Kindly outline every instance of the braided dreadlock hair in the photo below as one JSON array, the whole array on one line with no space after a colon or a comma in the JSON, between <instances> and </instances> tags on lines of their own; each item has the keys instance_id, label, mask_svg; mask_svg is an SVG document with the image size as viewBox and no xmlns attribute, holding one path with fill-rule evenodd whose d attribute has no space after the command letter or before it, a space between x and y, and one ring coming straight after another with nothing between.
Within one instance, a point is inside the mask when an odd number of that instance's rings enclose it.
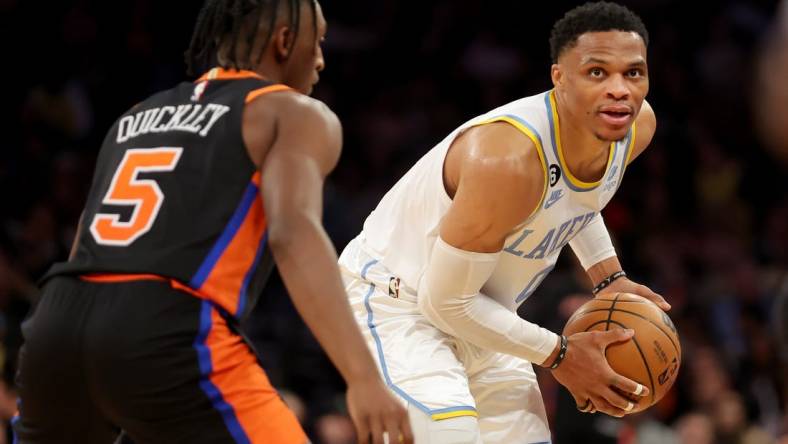
<instances>
[{"instance_id":1,"label":"braided dreadlock hair","mask_svg":"<svg viewBox=\"0 0 788 444\"><path fill-rule=\"evenodd\" d=\"M185 61L189 75L195 75L212 66L219 64L218 51L222 51L222 68L250 69L259 62L263 52L270 40L281 8L286 7L289 13L288 25L295 35L288 44L291 49L298 37L297 33L299 28L302 3L308 3L311 9L315 31L317 26L315 0L206 0L199 13L189 47L185 53ZM258 54L252 54L257 36L264 28L264 33ZM239 57L238 46L241 39L245 40L246 53Z\"/></svg>"}]
</instances>

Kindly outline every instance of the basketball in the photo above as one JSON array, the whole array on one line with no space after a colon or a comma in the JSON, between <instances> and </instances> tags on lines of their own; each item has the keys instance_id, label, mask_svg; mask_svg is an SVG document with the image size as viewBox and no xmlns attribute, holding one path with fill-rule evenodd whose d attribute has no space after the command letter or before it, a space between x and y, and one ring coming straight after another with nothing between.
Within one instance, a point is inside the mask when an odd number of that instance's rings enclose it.
<instances>
[{"instance_id":1,"label":"basketball","mask_svg":"<svg viewBox=\"0 0 788 444\"><path fill-rule=\"evenodd\" d=\"M599 330L603 331L615 328L632 329L635 333L630 341L610 345L606 350L607 360L614 371L649 388L649 395L643 398L630 413L644 410L658 402L669 390L676 379L681 362L681 348L676 328L668 315L652 302L637 295L625 293L618 293L593 299L582 305L569 319L563 332L567 336L579 332Z\"/></svg>"}]
</instances>

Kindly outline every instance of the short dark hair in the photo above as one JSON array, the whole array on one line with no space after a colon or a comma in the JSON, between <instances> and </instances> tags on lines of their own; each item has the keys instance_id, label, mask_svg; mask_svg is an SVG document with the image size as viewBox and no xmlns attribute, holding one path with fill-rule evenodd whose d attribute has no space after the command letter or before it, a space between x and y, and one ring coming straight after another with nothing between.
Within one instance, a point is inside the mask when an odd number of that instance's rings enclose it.
<instances>
[{"instance_id":1,"label":"short dark hair","mask_svg":"<svg viewBox=\"0 0 788 444\"><path fill-rule=\"evenodd\" d=\"M552 62L556 63L558 58L564 51L573 47L576 43L579 36L587 32L624 31L632 31L640 35L647 47L648 45L648 33L640 17L624 6L612 2L600 1L586 3L569 11L555 23L552 29L550 39L550 49Z\"/></svg>"},{"instance_id":2,"label":"short dark hair","mask_svg":"<svg viewBox=\"0 0 788 444\"><path fill-rule=\"evenodd\" d=\"M217 63L217 51L224 45L229 45L225 59L224 68L249 69L253 68L252 54L255 38L262 26L263 21L268 25L261 48L265 48L269 42L282 4L287 5L289 12L288 24L296 34L290 43L291 47L296 40L299 27L301 2L309 3L312 9L313 25L316 30L316 0L206 0L199 13L189 47L185 53L188 74L195 75ZM245 38L248 48L244 57L238 58L236 52L240 38ZM262 54L258 54L255 59L259 61Z\"/></svg>"}]
</instances>

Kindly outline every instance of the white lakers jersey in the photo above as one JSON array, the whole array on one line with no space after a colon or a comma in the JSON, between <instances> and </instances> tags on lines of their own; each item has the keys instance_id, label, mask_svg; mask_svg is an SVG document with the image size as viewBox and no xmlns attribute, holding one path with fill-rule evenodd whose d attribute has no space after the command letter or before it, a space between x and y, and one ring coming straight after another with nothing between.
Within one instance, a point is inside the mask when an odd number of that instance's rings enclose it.
<instances>
[{"instance_id":1,"label":"white lakers jersey","mask_svg":"<svg viewBox=\"0 0 788 444\"><path fill-rule=\"evenodd\" d=\"M635 138L634 126L623 140L612 143L605 173L598 182L584 183L573 176L566 166L560 138L559 124L553 91L514 101L468 121L450 134L416 163L383 198L366 220L361 234L353 242L401 280L401 287L416 289L430 257L432 247L438 235L441 220L452 202L443 185L443 166L448 149L456 137L470 127L502 120L516 127L532 140L538 151L545 175L545 186L539 208L507 238L497 267L481 291L513 310L531 294L555 265L561 249L588 224L610 200L620 184Z\"/></svg>"}]
</instances>

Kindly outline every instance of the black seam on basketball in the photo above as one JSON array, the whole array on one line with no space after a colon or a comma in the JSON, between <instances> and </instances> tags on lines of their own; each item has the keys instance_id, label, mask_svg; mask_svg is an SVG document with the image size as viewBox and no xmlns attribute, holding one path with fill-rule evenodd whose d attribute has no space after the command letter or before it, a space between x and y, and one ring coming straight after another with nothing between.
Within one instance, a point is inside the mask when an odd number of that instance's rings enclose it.
<instances>
[{"instance_id":1,"label":"black seam on basketball","mask_svg":"<svg viewBox=\"0 0 788 444\"><path fill-rule=\"evenodd\" d=\"M609 310L609 308L600 308L598 309L593 309L584 311L580 311L573 313L570 319L578 318L579 317L592 312ZM629 303L638 304L647 304L652 302L645 300L641 301L631 300L618 300L616 304L625 304ZM598 298L594 298L593 301L612 302L616 299Z\"/></svg>"},{"instance_id":2,"label":"black seam on basketball","mask_svg":"<svg viewBox=\"0 0 788 444\"><path fill-rule=\"evenodd\" d=\"M584 331L587 332L592 328L597 325L602 324L608 322L604 320L599 320L601 321L596 321L596 322L588 326Z\"/></svg>"},{"instance_id":3,"label":"black seam on basketball","mask_svg":"<svg viewBox=\"0 0 788 444\"><path fill-rule=\"evenodd\" d=\"M649 381L651 389L650 393L651 395L651 399L652 405L655 401L655 389L652 375L647 361L643 352L642 351L636 338L634 336L631 338L634 343L642 359L644 366L649 377ZM625 329L629 328L620 322L616 321L609 321Z\"/></svg>"},{"instance_id":4,"label":"black seam on basketball","mask_svg":"<svg viewBox=\"0 0 788 444\"><path fill-rule=\"evenodd\" d=\"M595 308L597 309L592 309L580 312L578 312L574 313L570 319L578 319L590 313L602 311L608 311L611 309L609 308ZM618 301L621 302L623 301Z\"/></svg>"},{"instance_id":5,"label":"black seam on basketball","mask_svg":"<svg viewBox=\"0 0 788 444\"><path fill-rule=\"evenodd\" d=\"M652 324L670 341L673 346L676 353L679 358L680 363L680 349L670 336L661 326L650 319L635 312L630 311L621 309L618 310L618 312L622 313L626 313L640 318Z\"/></svg>"},{"instance_id":6,"label":"black seam on basketball","mask_svg":"<svg viewBox=\"0 0 788 444\"><path fill-rule=\"evenodd\" d=\"M651 301L645 300L618 300L618 303L630 303L645 304L652 303ZM599 301L612 302L616 300L614 299L602 298L597 297L592 299L592 301Z\"/></svg>"},{"instance_id":7,"label":"black seam on basketball","mask_svg":"<svg viewBox=\"0 0 788 444\"><path fill-rule=\"evenodd\" d=\"M607 322L605 328L606 331L609 330L609 327L613 312L615 309L615 305L621 293L617 293L615 297L608 310L609 310L608 315Z\"/></svg>"},{"instance_id":8,"label":"black seam on basketball","mask_svg":"<svg viewBox=\"0 0 788 444\"><path fill-rule=\"evenodd\" d=\"M649 378L651 398L652 398L652 404L654 401L655 393L655 389L652 375L649 366L636 338L633 335L632 339L640 355L645 368ZM602 321L598 321L592 324L586 328L586 332L595 326L607 322L603 320ZM616 321L609 321L623 328L629 328L620 322Z\"/></svg>"},{"instance_id":9,"label":"black seam on basketball","mask_svg":"<svg viewBox=\"0 0 788 444\"><path fill-rule=\"evenodd\" d=\"M630 311L619 308L616 311L633 315L647 321L653 325L670 341L674 348L677 354L679 359L679 363L681 362L680 349L669 334L658 324L654 322L650 319L643 316L635 312ZM575 321L576 321L587 314L595 312L605 311L609 311L609 308L598 308L574 314L573 317ZM608 322L606 321L599 321L599 323ZM621 302L629 302L627 301L618 301ZM592 325L599 325L596 323Z\"/></svg>"}]
</instances>

